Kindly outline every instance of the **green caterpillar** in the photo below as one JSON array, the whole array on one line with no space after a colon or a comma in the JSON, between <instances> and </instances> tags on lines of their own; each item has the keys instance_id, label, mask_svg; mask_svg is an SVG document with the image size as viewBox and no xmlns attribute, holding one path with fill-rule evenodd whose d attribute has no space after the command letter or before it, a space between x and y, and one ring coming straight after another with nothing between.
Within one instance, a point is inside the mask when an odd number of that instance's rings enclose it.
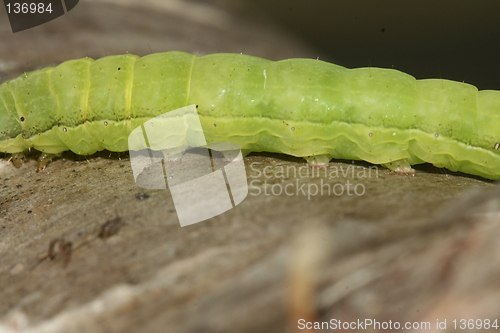
<instances>
[{"instance_id":1,"label":"green caterpillar","mask_svg":"<svg viewBox=\"0 0 500 333\"><path fill-rule=\"evenodd\" d=\"M436 166L493 179L500 179L500 91L479 91L472 85L440 79L417 80L410 75L391 69L369 68L350 69L313 59L291 59L274 62L261 58L238 54L213 54L200 57L182 52L167 52L140 57L129 54L105 57L97 60L86 58L64 62L58 66L30 72L0 85L0 152L17 153L32 147L45 153L56 154L67 150L86 155L102 150L127 151L127 137L132 130L151 118L186 105L196 104L207 142L231 142L239 145L244 153L264 151L282 153L305 158L312 163L324 163L333 158L363 160L399 171L411 170L410 165L428 162Z\"/></svg>"}]
</instances>

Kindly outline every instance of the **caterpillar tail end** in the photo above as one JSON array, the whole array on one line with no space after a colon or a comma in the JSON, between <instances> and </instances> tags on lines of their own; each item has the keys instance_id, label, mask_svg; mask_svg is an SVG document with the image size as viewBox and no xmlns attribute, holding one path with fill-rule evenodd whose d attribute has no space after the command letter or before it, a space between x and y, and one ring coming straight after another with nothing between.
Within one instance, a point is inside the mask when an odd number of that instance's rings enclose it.
<instances>
[{"instance_id":1,"label":"caterpillar tail end","mask_svg":"<svg viewBox=\"0 0 500 333\"><path fill-rule=\"evenodd\" d=\"M415 171L411 166L409 162L405 159L401 159L403 160L398 160L393 162L381 164L383 166L392 171L399 174L415 175Z\"/></svg>"}]
</instances>

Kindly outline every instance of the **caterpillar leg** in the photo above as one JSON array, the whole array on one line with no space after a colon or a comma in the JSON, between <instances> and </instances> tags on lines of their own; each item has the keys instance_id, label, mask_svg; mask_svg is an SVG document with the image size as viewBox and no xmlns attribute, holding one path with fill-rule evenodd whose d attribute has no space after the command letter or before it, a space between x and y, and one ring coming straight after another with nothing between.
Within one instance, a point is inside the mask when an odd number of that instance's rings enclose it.
<instances>
[{"instance_id":1,"label":"caterpillar leg","mask_svg":"<svg viewBox=\"0 0 500 333\"><path fill-rule=\"evenodd\" d=\"M394 172L402 174L414 174L415 170L411 167L410 163L405 159L401 160L398 160L393 162L382 164L382 166L383 166Z\"/></svg>"},{"instance_id":2,"label":"caterpillar leg","mask_svg":"<svg viewBox=\"0 0 500 333\"><path fill-rule=\"evenodd\" d=\"M252 152L251 150L243 149L241 150L242 156L242 157L246 157L248 155Z\"/></svg>"},{"instance_id":3,"label":"caterpillar leg","mask_svg":"<svg viewBox=\"0 0 500 333\"><path fill-rule=\"evenodd\" d=\"M213 157L223 157L225 161L230 162L236 159L241 152L242 157L244 157L250 153L250 150L242 150L236 145L231 143L225 142L217 142L213 143L210 143L208 147L211 149L211 153Z\"/></svg>"},{"instance_id":4,"label":"caterpillar leg","mask_svg":"<svg viewBox=\"0 0 500 333\"><path fill-rule=\"evenodd\" d=\"M61 155L61 153L55 154L42 153L38 159L38 163L37 170L38 171L44 170L51 161L56 157L62 156Z\"/></svg>"},{"instance_id":5,"label":"caterpillar leg","mask_svg":"<svg viewBox=\"0 0 500 333\"><path fill-rule=\"evenodd\" d=\"M186 154L186 150L182 149L179 150L173 149L162 150L163 158L166 160L164 161L173 162L177 162L183 159L181 158Z\"/></svg>"},{"instance_id":6,"label":"caterpillar leg","mask_svg":"<svg viewBox=\"0 0 500 333\"><path fill-rule=\"evenodd\" d=\"M242 158L243 157L244 157L250 153L250 151L246 151L237 149L232 149L234 150L225 150L221 152L224 157L225 160L229 162L233 161L237 158L241 151Z\"/></svg>"},{"instance_id":7,"label":"caterpillar leg","mask_svg":"<svg viewBox=\"0 0 500 333\"><path fill-rule=\"evenodd\" d=\"M13 153L9 161L11 161L14 166L14 167L18 168L21 167L21 166L24 161L24 157L25 157L24 153L20 152L18 153Z\"/></svg>"},{"instance_id":8,"label":"caterpillar leg","mask_svg":"<svg viewBox=\"0 0 500 333\"><path fill-rule=\"evenodd\" d=\"M304 157L310 166L323 166L328 165L332 157L329 155L323 154L325 155L308 156Z\"/></svg>"}]
</instances>

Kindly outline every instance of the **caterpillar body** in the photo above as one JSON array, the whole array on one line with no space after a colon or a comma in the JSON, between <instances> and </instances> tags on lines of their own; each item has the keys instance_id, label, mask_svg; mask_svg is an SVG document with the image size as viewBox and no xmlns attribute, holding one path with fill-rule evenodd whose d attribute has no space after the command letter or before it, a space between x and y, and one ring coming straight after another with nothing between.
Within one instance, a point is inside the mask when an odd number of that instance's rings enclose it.
<instances>
[{"instance_id":1,"label":"caterpillar body","mask_svg":"<svg viewBox=\"0 0 500 333\"><path fill-rule=\"evenodd\" d=\"M196 104L207 142L231 142L239 145L244 153L264 151L282 153L305 158L310 162L328 162L331 158L361 160L399 170L411 165L428 162L435 166L500 180L500 91L478 90L472 85L441 79L417 80L411 76L393 69L369 68L349 69L314 59L289 59L276 62L243 54L214 54L199 57L188 53L173 51L140 57L129 54L105 57L95 60L88 58L67 61L59 65L27 73L0 85L0 152L16 153L32 148L52 155L67 150L86 156L100 150L126 151L129 132L149 119L187 105Z\"/></svg>"}]
</instances>

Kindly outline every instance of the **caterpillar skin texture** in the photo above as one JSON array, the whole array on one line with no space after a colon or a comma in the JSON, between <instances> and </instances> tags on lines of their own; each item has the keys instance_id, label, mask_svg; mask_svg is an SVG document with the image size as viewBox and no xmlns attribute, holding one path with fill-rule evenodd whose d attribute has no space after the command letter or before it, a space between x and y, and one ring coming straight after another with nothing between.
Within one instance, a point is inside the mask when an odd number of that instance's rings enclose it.
<instances>
[{"instance_id":1,"label":"caterpillar skin texture","mask_svg":"<svg viewBox=\"0 0 500 333\"><path fill-rule=\"evenodd\" d=\"M126 151L128 135L135 127L156 116L187 105L196 104L207 142L232 142L240 146L244 153L266 151L304 157L311 162L328 162L331 158L362 160L396 169L401 166L429 162L436 166L493 179L500 179L499 129L500 121L500 91L479 91L472 85L440 79L417 80L410 75L391 69L369 68L350 69L313 59L289 59L275 62L242 54L213 54L200 57L186 53L173 51L140 57L130 54L106 57L96 60L88 58L67 61L57 66L30 72L0 85L0 151L11 153L22 152L29 148L52 154L70 150L77 154L89 155L99 150Z\"/></svg>"}]
</instances>

